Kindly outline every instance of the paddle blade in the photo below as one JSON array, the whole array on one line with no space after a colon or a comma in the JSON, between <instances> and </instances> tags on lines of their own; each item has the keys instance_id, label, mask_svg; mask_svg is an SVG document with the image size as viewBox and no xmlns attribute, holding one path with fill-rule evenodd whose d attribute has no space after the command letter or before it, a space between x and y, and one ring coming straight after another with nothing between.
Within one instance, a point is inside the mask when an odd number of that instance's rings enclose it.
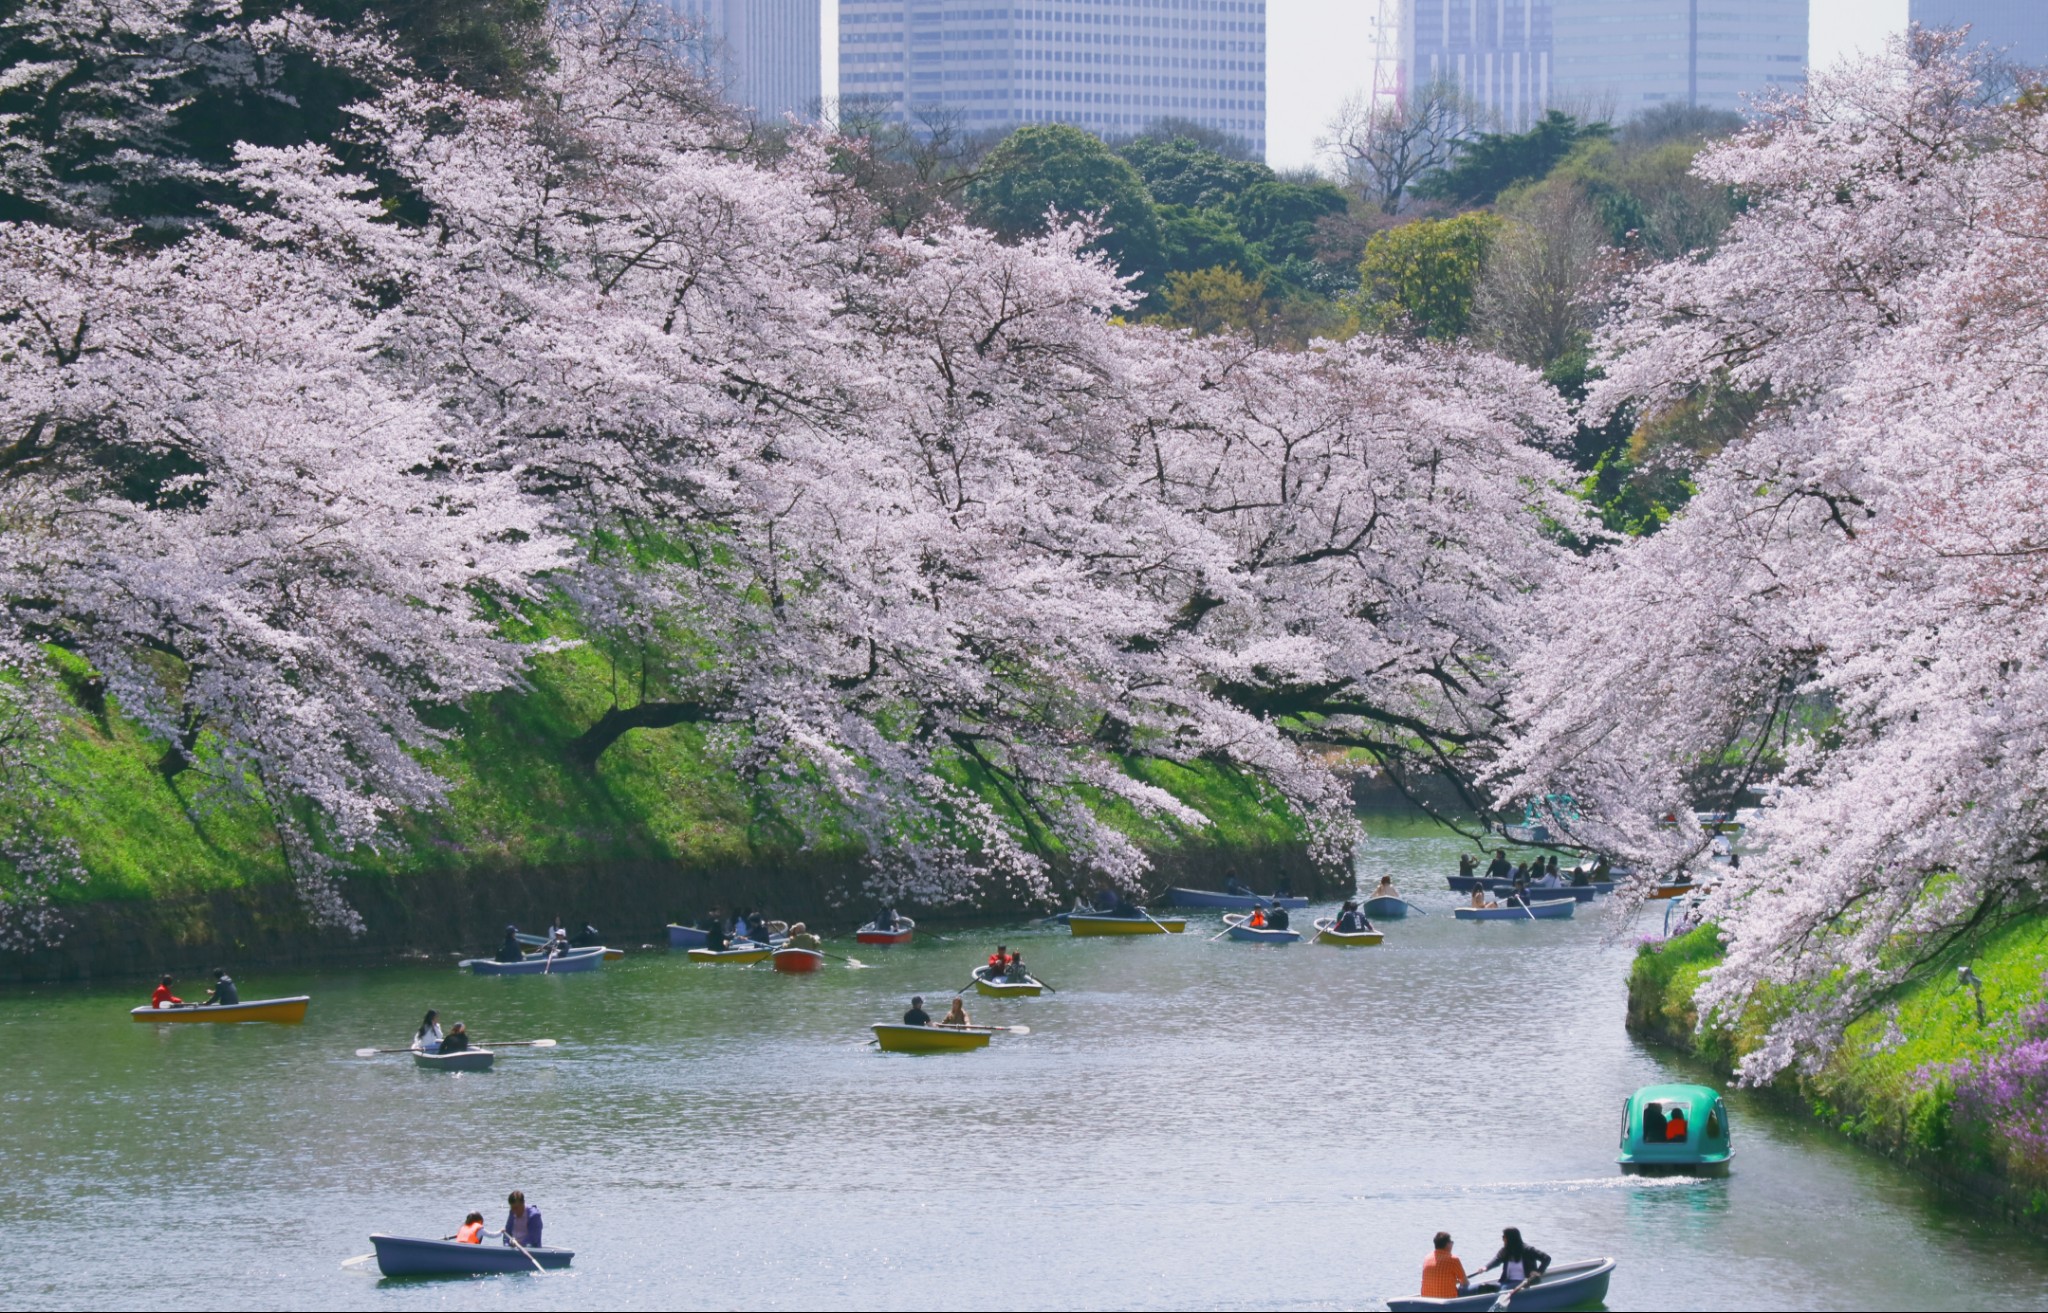
<instances>
[{"instance_id":1,"label":"paddle blade","mask_svg":"<svg viewBox=\"0 0 2048 1313\"><path fill-rule=\"evenodd\" d=\"M1023 1025L1014 1025L998 1028L1008 1033L1019 1035L1027 1035L1031 1033L1031 1027Z\"/></svg>"},{"instance_id":2,"label":"paddle blade","mask_svg":"<svg viewBox=\"0 0 2048 1313\"><path fill-rule=\"evenodd\" d=\"M558 1041L551 1038L545 1038L532 1041L530 1046L537 1048L553 1048L558 1046Z\"/></svg>"},{"instance_id":3,"label":"paddle blade","mask_svg":"<svg viewBox=\"0 0 2048 1313\"><path fill-rule=\"evenodd\" d=\"M376 1056L380 1051L375 1048L359 1048L354 1051L356 1057L365 1057Z\"/></svg>"},{"instance_id":4,"label":"paddle blade","mask_svg":"<svg viewBox=\"0 0 2048 1313\"><path fill-rule=\"evenodd\" d=\"M358 1265L375 1259L377 1255L373 1252L352 1257L343 1261L339 1266L346 1268Z\"/></svg>"}]
</instances>

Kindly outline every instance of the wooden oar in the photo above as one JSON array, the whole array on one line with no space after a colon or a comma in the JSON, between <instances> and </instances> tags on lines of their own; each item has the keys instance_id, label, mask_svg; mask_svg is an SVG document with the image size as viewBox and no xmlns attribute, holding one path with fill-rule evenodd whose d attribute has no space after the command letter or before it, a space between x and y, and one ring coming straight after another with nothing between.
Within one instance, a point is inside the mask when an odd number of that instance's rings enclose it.
<instances>
[{"instance_id":1,"label":"wooden oar","mask_svg":"<svg viewBox=\"0 0 2048 1313\"><path fill-rule=\"evenodd\" d=\"M1023 1035L1031 1033L1031 1027L1022 1025L1002 1026L975 1025L965 1028L969 1029L1011 1033Z\"/></svg>"},{"instance_id":2,"label":"wooden oar","mask_svg":"<svg viewBox=\"0 0 2048 1313\"><path fill-rule=\"evenodd\" d=\"M346 1268L354 1266L374 1259L378 1256L373 1252L344 1259L340 1266Z\"/></svg>"},{"instance_id":3,"label":"wooden oar","mask_svg":"<svg viewBox=\"0 0 2048 1313\"><path fill-rule=\"evenodd\" d=\"M513 1247L526 1256L533 1265L537 1273L545 1275L545 1271L531 1252L511 1235L509 1229L502 1233L506 1241Z\"/></svg>"},{"instance_id":4,"label":"wooden oar","mask_svg":"<svg viewBox=\"0 0 2048 1313\"><path fill-rule=\"evenodd\" d=\"M830 953L819 948L820 955L834 960L841 961L856 969L869 969L869 965L857 959Z\"/></svg>"},{"instance_id":5,"label":"wooden oar","mask_svg":"<svg viewBox=\"0 0 2048 1313\"><path fill-rule=\"evenodd\" d=\"M1217 935L1212 937L1208 942L1213 943L1227 935L1233 929L1245 922L1249 918L1234 918L1227 915L1223 918L1225 925L1225 929Z\"/></svg>"},{"instance_id":6,"label":"wooden oar","mask_svg":"<svg viewBox=\"0 0 2048 1313\"><path fill-rule=\"evenodd\" d=\"M1157 927L1164 933L1172 933L1160 922L1155 918L1144 908L1138 908L1139 912L1150 922Z\"/></svg>"}]
</instances>

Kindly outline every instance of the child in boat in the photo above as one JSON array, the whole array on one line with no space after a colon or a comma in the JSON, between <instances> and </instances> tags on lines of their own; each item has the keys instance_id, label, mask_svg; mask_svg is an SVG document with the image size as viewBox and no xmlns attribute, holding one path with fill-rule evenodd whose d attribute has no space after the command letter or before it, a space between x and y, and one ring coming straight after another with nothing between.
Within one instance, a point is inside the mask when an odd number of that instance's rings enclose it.
<instances>
[{"instance_id":1,"label":"child in boat","mask_svg":"<svg viewBox=\"0 0 2048 1313\"><path fill-rule=\"evenodd\" d=\"M454 1238L459 1243L480 1245L484 1228L484 1219L482 1213L472 1212L466 1216L464 1223Z\"/></svg>"},{"instance_id":2,"label":"child in boat","mask_svg":"<svg viewBox=\"0 0 2048 1313\"><path fill-rule=\"evenodd\" d=\"M150 1005L153 1009L183 1005L183 1000L173 994L170 988L173 977L167 973L160 977L160 982L153 993Z\"/></svg>"},{"instance_id":3,"label":"child in boat","mask_svg":"<svg viewBox=\"0 0 2048 1313\"><path fill-rule=\"evenodd\" d=\"M971 1020L964 1010L964 1000L957 996L952 1001L949 1010L945 1016L938 1024L943 1026L960 1027L967 1027L972 1025Z\"/></svg>"},{"instance_id":4,"label":"child in boat","mask_svg":"<svg viewBox=\"0 0 2048 1313\"><path fill-rule=\"evenodd\" d=\"M1263 907L1255 907L1248 921L1248 926L1255 929L1266 928L1267 920Z\"/></svg>"}]
</instances>

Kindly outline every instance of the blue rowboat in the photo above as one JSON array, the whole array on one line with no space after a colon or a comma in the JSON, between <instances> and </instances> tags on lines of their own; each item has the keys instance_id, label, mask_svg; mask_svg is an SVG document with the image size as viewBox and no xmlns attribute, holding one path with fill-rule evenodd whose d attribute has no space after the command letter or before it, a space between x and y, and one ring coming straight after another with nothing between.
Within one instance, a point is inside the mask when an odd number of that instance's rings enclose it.
<instances>
[{"instance_id":1,"label":"blue rowboat","mask_svg":"<svg viewBox=\"0 0 2048 1313\"><path fill-rule=\"evenodd\" d=\"M1229 893L1173 887L1169 889L1167 901L1171 906L1243 909L1278 906L1290 908L1306 908L1310 901L1307 897Z\"/></svg>"},{"instance_id":2,"label":"blue rowboat","mask_svg":"<svg viewBox=\"0 0 2048 1313\"><path fill-rule=\"evenodd\" d=\"M1584 885L1568 885L1547 889L1531 885L1528 891L1532 898L1570 896L1581 902L1592 901L1595 895L1611 893L1614 887L1612 880ZM1473 888L1483 888L1492 893L1503 894L1513 891L1513 882L1477 876L1447 876L1448 885L1453 891L1469 893Z\"/></svg>"},{"instance_id":3,"label":"blue rowboat","mask_svg":"<svg viewBox=\"0 0 2048 1313\"><path fill-rule=\"evenodd\" d=\"M1362 905L1362 909L1367 918L1375 920L1388 919L1405 919L1409 906L1406 900L1396 896L1367 898Z\"/></svg>"},{"instance_id":4,"label":"blue rowboat","mask_svg":"<svg viewBox=\"0 0 2048 1313\"><path fill-rule=\"evenodd\" d=\"M1300 933L1291 929L1256 928L1240 923L1229 926L1228 937L1234 941L1275 944L1288 944L1298 942L1301 937Z\"/></svg>"},{"instance_id":5,"label":"blue rowboat","mask_svg":"<svg viewBox=\"0 0 2048 1313\"><path fill-rule=\"evenodd\" d=\"M545 1270L567 1267L574 1256L571 1250L547 1247L528 1247L523 1250L505 1245L457 1243L453 1241L371 1234L380 1270L386 1276L463 1275L534 1272L536 1263Z\"/></svg>"},{"instance_id":6,"label":"blue rowboat","mask_svg":"<svg viewBox=\"0 0 2048 1313\"><path fill-rule=\"evenodd\" d=\"M551 966L546 958L534 957L515 963L500 962L490 959L467 959L458 964L476 975L539 975L596 970L605 959L607 949L600 947L572 950L553 959Z\"/></svg>"},{"instance_id":7,"label":"blue rowboat","mask_svg":"<svg viewBox=\"0 0 2048 1313\"><path fill-rule=\"evenodd\" d=\"M667 927L669 947L673 949L683 949L708 946L708 933L703 929L670 923Z\"/></svg>"},{"instance_id":8,"label":"blue rowboat","mask_svg":"<svg viewBox=\"0 0 2048 1313\"><path fill-rule=\"evenodd\" d=\"M1482 909L1463 907L1454 909L1455 918L1461 920L1500 920L1527 921L1533 919L1571 919L1577 905L1575 901L1534 902L1525 908L1519 905Z\"/></svg>"},{"instance_id":9,"label":"blue rowboat","mask_svg":"<svg viewBox=\"0 0 2048 1313\"><path fill-rule=\"evenodd\" d=\"M1492 1291L1452 1298L1408 1297L1389 1299L1386 1304L1391 1313L1424 1313L1431 1310L1489 1310L1497 1307L1529 1313L1547 1313L1603 1303L1616 1262L1612 1257L1553 1265L1536 1284L1509 1296L1504 1303L1495 1304L1499 1294Z\"/></svg>"}]
</instances>

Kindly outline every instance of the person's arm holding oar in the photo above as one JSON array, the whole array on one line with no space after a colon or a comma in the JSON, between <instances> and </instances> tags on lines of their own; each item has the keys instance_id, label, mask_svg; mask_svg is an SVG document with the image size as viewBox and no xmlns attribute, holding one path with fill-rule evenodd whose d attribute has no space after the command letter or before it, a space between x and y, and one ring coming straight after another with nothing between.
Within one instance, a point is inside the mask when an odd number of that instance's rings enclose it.
<instances>
[{"instance_id":1,"label":"person's arm holding oar","mask_svg":"<svg viewBox=\"0 0 2048 1313\"><path fill-rule=\"evenodd\" d=\"M1233 917L1226 914L1223 918L1225 929L1207 941L1213 943L1227 935L1239 925L1243 923L1247 918Z\"/></svg>"}]
</instances>

